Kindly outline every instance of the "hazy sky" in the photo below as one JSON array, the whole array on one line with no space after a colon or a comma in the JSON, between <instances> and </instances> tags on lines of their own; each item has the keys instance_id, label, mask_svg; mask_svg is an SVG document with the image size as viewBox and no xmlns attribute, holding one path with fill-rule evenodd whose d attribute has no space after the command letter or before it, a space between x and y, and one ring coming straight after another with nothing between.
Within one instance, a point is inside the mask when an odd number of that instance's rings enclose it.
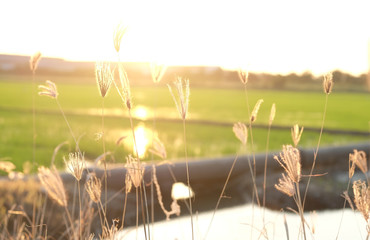
<instances>
[{"instance_id":1,"label":"hazy sky","mask_svg":"<svg viewBox=\"0 0 370 240\"><path fill-rule=\"evenodd\" d=\"M178 1L172 0L125 1L90 1L66 0L60 1L24 0L0 1L0 53L10 53L30 55L39 50L46 56L53 56L76 60L117 60L113 45L113 31L116 25L121 22L129 27L122 41L120 56L122 61L155 61L169 64L206 65L219 65L229 67L246 67L252 71L261 71L287 73L292 71L300 73L307 70L318 73L339 69L357 74L368 71L368 47L370 40L370 1L312 0L308 1L290 0L285 1L273 0L269 1L195 0Z\"/></svg>"}]
</instances>

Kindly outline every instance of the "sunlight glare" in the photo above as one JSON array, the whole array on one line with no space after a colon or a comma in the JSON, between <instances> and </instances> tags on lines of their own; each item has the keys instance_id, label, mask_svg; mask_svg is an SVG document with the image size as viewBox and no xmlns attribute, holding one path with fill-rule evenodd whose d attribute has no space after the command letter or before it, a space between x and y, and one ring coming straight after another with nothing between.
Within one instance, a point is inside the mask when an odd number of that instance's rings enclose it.
<instances>
[{"instance_id":1,"label":"sunlight glare","mask_svg":"<svg viewBox=\"0 0 370 240\"><path fill-rule=\"evenodd\" d=\"M133 109L133 115L134 117L139 119L142 120L147 120L148 118L149 113L149 109L146 107L139 105L137 106Z\"/></svg>"},{"instance_id":2,"label":"sunlight glare","mask_svg":"<svg viewBox=\"0 0 370 240\"><path fill-rule=\"evenodd\" d=\"M150 145L152 134L151 136L151 131L144 126L145 125L141 125L137 127L136 127L134 131L135 132L135 136L137 147L137 152L139 156L139 158L144 158L147 151L147 150ZM133 149L134 155L136 155L136 151L134 147Z\"/></svg>"}]
</instances>

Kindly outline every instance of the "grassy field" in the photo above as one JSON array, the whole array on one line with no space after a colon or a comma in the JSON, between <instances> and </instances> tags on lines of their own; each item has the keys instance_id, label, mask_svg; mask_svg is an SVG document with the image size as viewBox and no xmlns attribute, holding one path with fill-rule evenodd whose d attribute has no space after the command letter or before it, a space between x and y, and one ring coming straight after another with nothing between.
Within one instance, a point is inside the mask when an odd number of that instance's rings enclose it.
<instances>
[{"instance_id":1,"label":"grassy field","mask_svg":"<svg viewBox=\"0 0 370 240\"><path fill-rule=\"evenodd\" d=\"M20 169L23 163L32 160L32 93L36 97L36 122L37 136L36 159L38 164L49 165L55 146L67 140L70 144L62 147L56 159L56 165L63 166L62 158L74 149L73 139L54 99L37 96L37 89L33 89L30 82L18 81L14 82L3 80L0 85L0 158L9 157ZM240 151L240 145L232 130L232 123L239 121L247 122L248 115L245 98L244 88L241 84L239 89L225 89L191 88L189 119L187 126L188 157L212 157L230 155ZM151 146L153 131L165 144L169 159L182 158L184 154L182 127L175 105L167 87L163 83L159 86L132 87L134 106L133 113L136 118L134 123L146 159L150 159L147 148ZM58 99L70 123L75 135L81 137L80 147L88 159L94 159L103 153L102 140L96 140L96 134L101 132L101 113L102 99L99 94L94 79L91 84L63 83L57 81L59 95ZM297 123L301 126L320 128L326 95L322 91L318 92L303 91L299 92L289 91L255 90L251 89L247 91L251 110L258 99L264 99L255 124L267 124L272 103L276 103L277 112L273 125L290 127ZM369 132L369 123L370 95L365 93L335 93L335 87L333 93L329 95L327 118L325 124L326 129L352 130ZM132 152L130 125L126 108L122 104L116 90L112 89L105 101L105 133L108 151L112 152L111 161L123 163L126 155ZM323 134L322 145L336 145L369 140L368 136L362 136ZM279 150L283 144L291 144L290 129L272 129L269 150ZM253 133L256 152L265 152L267 129L263 128L254 128ZM300 146L305 147L313 147L317 144L318 132L304 131ZM120 145L116 145L117 139L123 136L127 137ZM206 124L202 123L203 120L215 122Z\"/></svg>"}]
</instances>

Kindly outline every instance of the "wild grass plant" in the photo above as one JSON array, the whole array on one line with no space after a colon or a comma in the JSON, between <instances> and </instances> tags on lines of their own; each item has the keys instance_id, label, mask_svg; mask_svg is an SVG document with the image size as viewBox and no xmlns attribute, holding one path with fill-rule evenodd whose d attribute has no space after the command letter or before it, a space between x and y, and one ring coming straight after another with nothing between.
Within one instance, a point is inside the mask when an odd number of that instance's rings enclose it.
<instances>
[{"instance_id":1,"label":"wild grass plant","mask_svg":"<svg viewBox=\"0 0 370 240\"><path fill-rule=\"evenodd\" d=\"M39 95L49 96L56 101L59 110L67 125L75 145L75 151L64 158L65 163L77 185L78 197L78 212L77 217L73 210L75 207L69 196L59 173L54 166L54 155L50 169L43 166L38 167L38 177L39 181L33 193L42 188L50 199L63 209L63 217L64 231L58 238L63 239L114 239L119 230L124 230L127 207L127 197L131 190L135 187L136 211L135 225L138 232L140 212L143 225L145 239L160 238L153 234L153 228L150 224L146 187L149 183L145 181L145 164L140 157L132 113L133 105L133 98L129 79L123 64L119 60L119 54L121 41L126 29L123 25L119 25L114 34L114 47L118 55L118 61L114 69L110 63L96 63L96 79L99 92L102 98L101 111L101 123L102 155L101 160L104 166L104 173L101 179L97 177L93 171L89 170L79 143L62 107L58 100L58 92L56 84L48 80L45 85L39 86ZM122 219L108 219L107 214L110 200L107 193L109 187L108 178L109 171L106 156L108 152L105 145L106 138L104 116L104 101L112 83L115 87L117 93L128 112L133 144L132 154L126 157L126 163L125 188L121 190L124 194ZM196 196L191 187L191 173L189 169L186 129L186 122L189 110L190 87L188 79L179 78L174 81L174 87L168 86L169 90L181 119L186 171L186 184L178 182L175 175L171 172L174 183L171 190L172 203L169 210L165 205L156 173L156 165L152 162L150 183L153 186L151 190L151 202L153 203L154 189L160 207L169 222L172 215L180 215L181 210L178 201L184 201L189 210L191 233L192 239L206 239L226 190L232 173L240 153L236 152L235 158L227 172L227 176L223 185L204 236L197 235L195 229L196 222L193 213L193 201ZM294 212L300 217L300 238L307 239L308 231L313 231L304 216L305 204L311 177L319 175L314 174L315 166L325 122L328 100L328 95L332 92L333 80L330 73L324 77L323 89L326 97L319 137L311 169L307 176L302 175L300 152L297 147L300 141L303 131L296 123L291 130L293 145L284 145L281 153L275 159L285 171L274 187L293 199L297 208ZM275 104L272 105L268 122L268 126L262 190L263 194L262 205L259 198L259 187L256 182L256 173L255 144L253 136L253 127L263 100L259 99L251 112L250 110L247 87L248 79L248 71L239 71L240 80L244 86L247 115L247 123L239 122L234 124L232 130L241 144L241 151L248 152L249 173L252 183L252 207L256 202L263 210L263 225L265 225L264 214L266 198L266 184L268 163L266 154L269 150L270 130L275 117L276 109ZM0 239L49 239L48 223L44 222L46 211L47 199L40 196L42 205L35 204L31 217L22 207L22 202L5 210L0 211L1 220L0 225ZM362 214L367 224L368 239L370 235L370 190L366 154L355 149L349 158L349 184L356 166L365 174L367 182L355 181L353 185L354 204L349 196L348 191L344 193L345 199ZM151 152L163 161L167 161L167 153L164 144L153 134ZM9 161L0 160L0 169L10 176L22 178L21 172L16 176L15 165ZM154 83L158 83L164 73L164 66L152 66L152 78ZM33 160L36 152L35 104L33 100ZM95 236L91 226L95 214L99 216L99 234ZM34 76L40 56L35 55L31 60L31 69ZM306 188L302 199L300 184L303 177L308 177ZM254 209L251 218L251 234L249 238L253 238L254 226ZM264 227L260 231L261 238L270 239ZM13 220L13 229L9 229L9 222ZM119 85L115 79L115 73L117 73ZM152 210L152 222L154 222L154 211ZM65 144L63 142L55 151ZM186 193L179 191L177 189L183 189Z\"/></svg>"}]
</instances>

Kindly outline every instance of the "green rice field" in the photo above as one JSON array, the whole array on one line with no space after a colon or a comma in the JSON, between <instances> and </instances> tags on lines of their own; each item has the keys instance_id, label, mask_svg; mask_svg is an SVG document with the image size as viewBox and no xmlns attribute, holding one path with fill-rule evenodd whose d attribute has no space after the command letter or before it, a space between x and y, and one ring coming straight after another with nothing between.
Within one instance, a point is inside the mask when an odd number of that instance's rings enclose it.
<instances>
[{"instance_id":1,"label":"green rice field","mask_svg":"<svg viewBox=\"0 0 370 240\"><path fill-rule=\"evenodd\" d=\"M39 96L31 81L9 81L5 80L0 81L0 158L11 159L20 171L25 162L32 161L32 142L33 137L32 118L32 99L34 94L36 110L36 164L49 165L55 148L59 143L69 142L60 148L55 161L57 166L63 166L63 156L74 150L75 145L72 137L55 100L44 96ZM251 145L246 149L242 149L232 130L233 122L248 122L248 113L244 88L240 83L240 89L200 88L192 88L190 79L190 95L189 118L186 124L186 138L189 158L210 157L217 157L252 151ZM272 128L269 143L269 151L278 151L282 145L292 143L290 129L295 124L309 128L320 130L326 95L321 91L281 91L248 89L248 99L251 112L258 99L264 99L253 129L254 148L256 152L264 152L266 148L267 128L262 126L268 124L271 106L276 103L276 116L272 125L287 128ZM151 147L154 134L166 145L168 159L181 159L184 155L183 126L173 100L165 83L158 85L149 82L147 87L132 85L134 128L142 158L149 160L153 158L147 149ZM103 102L93 78L90 83L79 83L56 81L59 94L58 99L75 135L80 138L80 147L87 159L93 160L103 153L102 138L97 138L102 131L101 109ZM325 129L331 129L364 132L356 135L324 133L321 146L344 144L369 141L369 137L370 105L370 97L368 93L335 92L335 85L333 91L329 96ZM111 162L123 163L127 155L133 153L132 136L127 108L122 104L116 89L112 88L104 101L104 117L106 148L111 154L109 158ZM304 130L299 147L315 148L319 135L318 131ZM121 137L125 138L117 145L117 140ZM37 84L45 83L37 80Z\"/></svg>"}]
</instances>

